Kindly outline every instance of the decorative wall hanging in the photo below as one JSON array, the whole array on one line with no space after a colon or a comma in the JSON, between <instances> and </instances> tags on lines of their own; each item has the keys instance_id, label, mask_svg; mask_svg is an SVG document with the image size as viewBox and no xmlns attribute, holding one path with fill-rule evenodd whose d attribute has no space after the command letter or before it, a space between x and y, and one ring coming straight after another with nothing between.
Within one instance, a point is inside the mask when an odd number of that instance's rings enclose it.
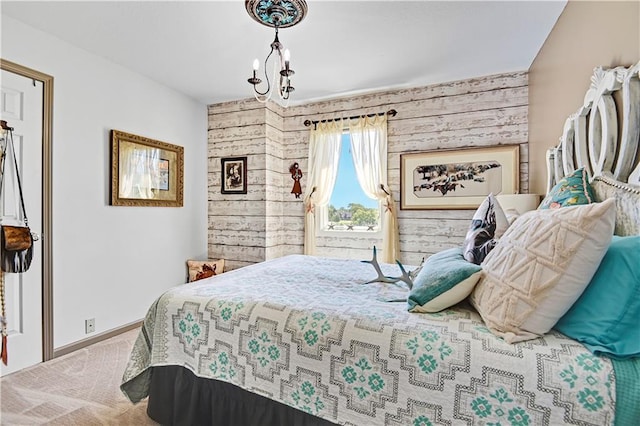
<instances>
[{"instance_id":1,"label":"decorative wall hanging","mask_svg":"<svg viewBox=\"0 0 640 426\"><path fill-rule=\"evenodd\" d=\"M519 145L511 145L488 148L456 150L445 150L401 155L401 209L476 209L489 193L497 194L513 194L519 192Z\"/></svg>"},{"instance_id":2,"label":"decorative wall hanging","mask_svg":"<svg viewBox=\"0 0 640 426\"><path fill-rule=\"evenodd\" d=\"M247 194L247 157L230 157L221 159L221 194Z\"/></svg>"},{"instance_id":3,"label":"decorative wall hanging","mask_svg":"<svg viewBox=\"0 0 640 426\"><path fill-rule=\"evenodd\" d=\"M302 178L303 174L299 167L299 164L296 162L290 166L289 171L294 182L293 187L291 193L295 195L295 198L299 198L302 193L300 179Z\"/></svg>"},{"instance_id":4,"label":"decorative wall hanging","mask_svg":"<svg viewBox=\"0 0 640 426\"><path fill-rule=\"evenodd\" d=\"M179 146L115 130L111 130L111 205L118 206L140 206L183 207L184 157L184 148Z\"/></svg>"}]
</instances>

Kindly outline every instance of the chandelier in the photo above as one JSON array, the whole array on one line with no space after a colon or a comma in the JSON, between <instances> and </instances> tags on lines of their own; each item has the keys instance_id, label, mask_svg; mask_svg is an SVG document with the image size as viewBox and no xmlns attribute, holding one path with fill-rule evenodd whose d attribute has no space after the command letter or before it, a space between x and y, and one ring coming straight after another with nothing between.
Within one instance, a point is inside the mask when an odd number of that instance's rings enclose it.
<instances>
[{"instance_id":1,"label":"chandelier","mask_svg":"<svg viewBox=\"0 0 640 426\"><path fill-rule=\"evenodd\" d=\"M291 83L291 77L296 73L290 66L290 54L288 49L283 50L283 46L278 37L279 28L284 28L294 26L304 18L307 12L306 0L245 0L246 10L253 19L264 25L275 28L275 40L270 44L271 49L264 62L264 75L266 82L266 88L263 92L257 87L263 82L258 76L260 64L257 58L253 61L253 76L247 80L253 86L255 98L262 103L270 99L275 89L277 80L277 90L279 97L283 100L288 100L291 93L295 90ZM270 58L273 66L273 72L272 79L269 78L268 66Z\"/></svg>"}]
</instances>

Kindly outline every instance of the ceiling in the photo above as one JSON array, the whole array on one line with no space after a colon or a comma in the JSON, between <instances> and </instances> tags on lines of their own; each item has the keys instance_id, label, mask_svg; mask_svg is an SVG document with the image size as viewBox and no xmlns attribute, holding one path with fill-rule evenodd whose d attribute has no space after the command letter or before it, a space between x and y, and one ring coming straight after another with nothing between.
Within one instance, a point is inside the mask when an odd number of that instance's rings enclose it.
<instances>
[{"instance_id":1,"label":"ceiling","mask_svg":"<svg viewBox=\"0 0 640 426\"><path fill-rule=\"evenodd\" d=\"M308 16L297 26L280 30L280 40L291 52L291 66L296 72L291 84L296 88L291 104L391 88L414 87L498 73L528 69L563 9L567 1L343 1L308 0ZM244 9L244 1L121 1L15 2L2 0L2 13L150 78L206 104L252 97L252 90L246 79L250 77L253 59L258 57L262 64L274 36L274 30L253 21Z\"/></svg>"}]
</instances>

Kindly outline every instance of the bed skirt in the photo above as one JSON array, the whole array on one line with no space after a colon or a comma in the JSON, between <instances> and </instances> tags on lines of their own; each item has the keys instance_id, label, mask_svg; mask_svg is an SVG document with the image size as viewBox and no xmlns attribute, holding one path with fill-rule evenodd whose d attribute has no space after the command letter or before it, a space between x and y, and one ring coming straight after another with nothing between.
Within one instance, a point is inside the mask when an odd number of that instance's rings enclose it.
<instances>
[{"instance_id":1,"label":"bed skirt","mask_svg":"<svg viewBox=\"0 0 640 426\"><path fill-rule=\"evenodd\" d=\"M161 366L152 368L147 414L150 418L163 425L226 425L230 426L245 425L267 426L272 425L330 426L335 424L325 420L225 382L195 376L190 370L180 366Z\"/></svg>"}]
</instances>

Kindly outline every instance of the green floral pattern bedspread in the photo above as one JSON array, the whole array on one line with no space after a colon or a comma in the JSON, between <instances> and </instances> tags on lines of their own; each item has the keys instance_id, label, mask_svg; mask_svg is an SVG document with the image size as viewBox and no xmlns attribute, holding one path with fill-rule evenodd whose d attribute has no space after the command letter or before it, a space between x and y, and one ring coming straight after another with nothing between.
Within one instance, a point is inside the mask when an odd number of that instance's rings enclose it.
<instances>
[{"instance_id":1,"label":"green floral pattern bedspread","mask_svg":"<svg viewBox=\"0 0 640 426\"><path fill-rule=\"evenodd\" d=\"M615 401L615 377L610 360L594 356L581 345L554 331L543 338L510 346L490 333L476 312L464 305L436 314L408 313L405 304L385 301L408 296L406 288L382 283L362 284L376 276L372 266L360 262L293 255L244 268L173 289L161 296L150 308L124 374L121 390L135 403L148 395L149 366L182 365L199 376L222 380L334 422L347 425L531 425L554 424L609 425L614 423ZM395 265L382 265L384 273L400 275Z\"/></svg>"}]
</instances>

